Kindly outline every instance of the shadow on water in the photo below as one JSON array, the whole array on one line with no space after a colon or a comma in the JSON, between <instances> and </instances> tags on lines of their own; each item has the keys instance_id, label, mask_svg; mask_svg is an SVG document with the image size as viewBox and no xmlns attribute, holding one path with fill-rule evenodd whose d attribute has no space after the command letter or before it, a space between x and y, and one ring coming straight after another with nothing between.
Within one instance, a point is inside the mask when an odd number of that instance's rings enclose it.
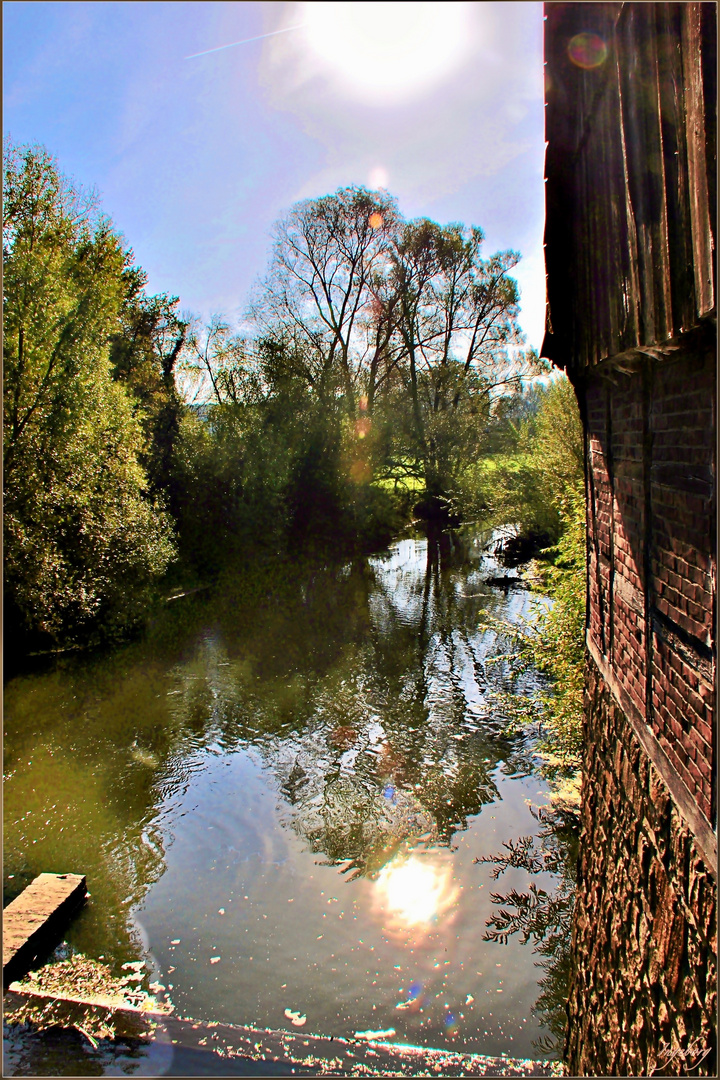
<instances>
[{"instance_id":1,"label":"shadow on water","mask_svg":"<svg viewBox=\"0 0 720 1080\"><path fill-rule=\"evenodd\" d=\"M489 1053L528 1054L549 1029L531 1010L542 988L530 950L517 940L502 948L482 935L494 913L489 879L472 860L493 856L508 837L539 830L531 811L546 798L529 735L505 735L506 720L491 695L511 678L502 664L486 665L495 643L493 632L477 629L482 609L509 621L525 613L530 600L522 590L499 590L487 584L498 566L484 551L488 539L439 534L399 541L381 556L344 561L277 562L224 582L212 597L196 596L170 605L142 639L108 655L59 657L42 671L24 671L5 690L5 904L40 871L85 872L93 897L68 934L68 947L115 966L145 954L182 1014L227 1022L287 1026L290 1013L306 1015L308 1029L341 1036L362 1027L397 1031L397 1039ZM549 896L562 876L558 865L544 864L532 872ZM508 871L513 887L527 886L528 867ZM540 677L529 674L516 693L540 685Z\"/></svg>"}]
</instances>

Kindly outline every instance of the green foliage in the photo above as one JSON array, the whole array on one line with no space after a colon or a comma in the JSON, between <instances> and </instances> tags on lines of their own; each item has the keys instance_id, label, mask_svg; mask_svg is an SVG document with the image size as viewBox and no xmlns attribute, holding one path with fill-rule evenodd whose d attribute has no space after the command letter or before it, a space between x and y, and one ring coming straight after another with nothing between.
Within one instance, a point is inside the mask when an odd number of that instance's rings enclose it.
<instances>
[{"instance_id":1,"label":"green foliage","mask_svg":"<svg viewBox=\"0 0 720 1080\"><path fill-rule=\"evenodd\" d=\"M183 406L175 384L175 369L188 334L188 322L177 315L178 298L163 294L148 296L144 291L146 274L133 266L125 274L126 290L119 316L119 326L110 339L110 361L114 379L124 384L132 395L134 412L142 425L145 440L140 460L147 474L153 493L163 495L173 509L177 492L172 473L174 443L178 435Z\"/></svg>"},{"instance_id":2,"label":"green foliage","mask_svg":"<svg viewBox=\"0 0 720 1080\"><path fill-rule=\"evenodd\" d=\"M481 451L493 395L519 385L543 367L532 350L523 351L518 323L518 290L510 274L520 257L514 252L499 252L485 261L481 256L483 231L458 224L442 226L425 219L405 222L392 198L353 186L322 198L299 203L277 227L270 271L254 302L253 315L265 339L285 363L285 374L303 383L312 397L332 412L340 400L350 423L368 422L378 434L367 462L372 473L402 479L405 471L393 472L397 462L412 462L412 475L423 480L427 512L446 516L459 475Z\"/></svg>"},{"instance_id":3,"label":"green foliage","mask_svg":"<svg viewBox=\"0 0 720 1080\"><path fill-rule=\"evenodd\" d=\"M94 201L73 188L43 149L7 146L5 162L5 533L9 610L28 626L65 643L129 625L138 617L151 586L174 559L170 514L175 521L182 567L205 577L257 550L316 544L367 549L387 543L411 514L463 516L469 503L464 491L490 471L471 464L499 444L517 455L511 467L494 458L496 476L514 475L514 485L497 479L495 493L512 490L529 506L537 492L537 469L531 446L532 407L513 411L520 386L540 368L536 355L520 350L513 251L481 259L481 229L403 221L392 198L355 187L297 205L277 227L271 270L253 309L260 335L247 339L216 314L204 329L195 318L178 315L178 298L145 293L146 277ZM557 425L549 393L539 425ZM496 498L498 514L508 511L510 497ZM562 454L551 467L563 473Z\"/></svg>"},{"instance_id":4,"label":"green foliage","mask_svg":"<svg viewBox=\"0 0 720 1080\"><path fill-rule=\"evenodd\" d=\"M6 145L4 167L5 212L4 233L4 524L7 614L31 630L45 632L62 643L125 627L137 618L150 583L163 573L174 554L170 521L159 504L148 497L146 476L139 460L146 442L126 390L112 379L109 345L118 330L131 274L131 255L91 201L73 189L44 150Z\"/></svg>"},{"instance_id":5,"label":"green foliage","mask_svg":"<svg viewBox=\"0 0 720 1080\"><path fill-rule=\"evenodd\" d=\"M491 452L467 468L461 480L458 498L466 517L479 516L488 524L499 526L512 523L517 525L522 533L543 539L546 544L556 543L563 529L562 506L563 492L574 490L582 482L584 453L582 426L573 387L564 375L557 375L544 390L537 386L497 402L494 423L488 433Z\"/></svg>"},{"instance_id":6,"label":"green foliage","mask_svg":"<svg viewBox=\"0 0 720 1080\"><path fill-rule=\"evenodd\" d=\"M554 795L558 804L576 808L579 791L577 782L582 742L586 556L582 426L572 386L564 376L555 378L545 390L534 389L527 400L507 400L504 427L499 423L498 442L505 450L484 460L474 472L465 492L467 502L481 508L486 521L496 526L511 523L519 527L521 534L533 534L555 544L545 549L529 575L533 588L550 598L550 606L538 599L530 616L512 626L485 618L485 622L515 649L509 660L516 675L535 669L549 675L550 687L529 697L506 694L502 702L515 724L538 725L542 733L540 748L545 755L547 771L559 781Z\"/></svg>"},{"instance_id":7,"label":"green foliage","mask_svg":"<svg viewBox=\"0 0 720 1080\"><path fill-rule=\"evenodd\" d=\"M551 687L528 698L507 694L503 702L516 723L538 725L542 735L540 745L552 774L560 767L563 771L579 769L582 743L585 604L585 506L583 489L577 485L566 491L560 502L561 521L564 529L557 545L545 553L555 562L535 565L534 586L551 598L551 606L538 600L531 615L512 626L485 617L484 623L514 645L516 652L509 657L516 675L535 667L551 678Z\"/></svg>"}]
</instances>

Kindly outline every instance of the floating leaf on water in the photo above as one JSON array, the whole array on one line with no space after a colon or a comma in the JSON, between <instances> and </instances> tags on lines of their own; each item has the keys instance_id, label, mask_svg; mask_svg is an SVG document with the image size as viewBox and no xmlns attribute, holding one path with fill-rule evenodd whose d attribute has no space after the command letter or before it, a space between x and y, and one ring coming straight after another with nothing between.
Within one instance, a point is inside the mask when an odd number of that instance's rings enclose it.
<instances>
[{"instance_id":1,"label":"floating leaf on water","mask_svg":"<svg viewBox=\"0 0 720 1080\"><path fill-rule=\"evenodd\" d=\"M306 1023L307 1017L299 1012L286 1008L284 1011L284 1015L289 1019L294 1026L302 1026Z\"/></svg>"}]
</instances>

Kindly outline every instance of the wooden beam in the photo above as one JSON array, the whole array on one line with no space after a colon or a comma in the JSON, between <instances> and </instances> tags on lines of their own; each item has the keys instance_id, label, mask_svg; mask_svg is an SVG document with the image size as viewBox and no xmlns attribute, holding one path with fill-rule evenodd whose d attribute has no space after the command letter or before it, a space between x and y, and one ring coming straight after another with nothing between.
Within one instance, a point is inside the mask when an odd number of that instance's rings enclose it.
<instances>
[{"instance_id":1,"label":"wooden beam","mask_svg":"<svg viewBox=\"0 0 720 1080\"><path fill-rule=\"evenodd\" d=\"M61 936L72 915L85 900L87 892L85 875L42 873L17 897L3 911L3 985L26 974L35 959L54 945Z\"/></svg>"}]
</instances>

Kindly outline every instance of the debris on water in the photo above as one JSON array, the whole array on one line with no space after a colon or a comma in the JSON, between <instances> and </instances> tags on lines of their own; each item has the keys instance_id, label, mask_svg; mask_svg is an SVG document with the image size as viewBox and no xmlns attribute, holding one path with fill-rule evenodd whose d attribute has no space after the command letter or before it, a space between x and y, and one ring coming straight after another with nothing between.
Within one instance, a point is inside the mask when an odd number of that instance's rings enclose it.
<instances>
[{"instance_id":1,"label":"debris on water","mask_svg":"<svg viewBox=\"0 0 720 1080\"><path fill-rule=\"evenodd\" d=\"M582 772L578 771L570 777L557 782L550 795L551 805L556 809L576 817L580 815L581 803Z\"/></svg>"},{"instance_id":2,"label":"debris on water","mask_svg":"<svg viewBox=\"0 0 720 1080\"><path fill-rule=\"evenodd\" d=\"M465 1004L468 1005L474 1002L475 999L472 995L468 994L466 998L466 1000Z\"/></svg>"},{"instance_id":3,"label":"debris on water","mask_svg":"<svg viewBox=\"0 0 720 1080\"><path fill-rule=\"evenodd\" d=\"M289 1019L294 1026L302 1026L306 1023L307 1017L299 1012L286 1008L284 1012L285 1017Z\"/></svg>"},{"instance_id":4,"label":"debris on water","mask_svg":"<svg viewBox=\"0 0 720 1080\"><path fill-rule=\"evenodd\" d=\"M221 959L221 957L220 956L210 957L210 964L214 964L218 963Z\"/></svg>"},{"instance_id":5,"label":"debris on water","mask_svg":"<svg viewBox=\"0 0 720 1080\"><path fill-rule=\"evenodd\" d=\"M140 972L114 977L109 966L77 953L69 958L31 972L22 980L11 984L11 990L28 996L18 1007L5 1013L6 1022L14 1024L30 1024L37 1032L56 1026L77 1028L94 1046L97 1039L117 1037L117 1011L129 1007L149 1013L160 1008L155 997L137 987L131 988L127 983L141 981L148 973ZM123 964L124 969L144 968L144 963L140 961ZM67 999L72 1000L72 1023L68 1022ZM105 1008L98 1008L97 1000L101 1000Z\"/></svg>"},{"instance_id":6,"label":"debris on water","mask_svg":"<svg viewBox=\"0 0 720 1080\"><path fill-rule=\"evenodd\" d=\"M369 1030L355 1033L354 1037L357 1039L370 1040L375 1040L393 1037L396 1033L395 1028L390 1028L383 1030Z\"/></svg>"},{"instance_id":7,"label":"debris on water","mask_svg":"<svg viewBox=\"0 0 720 1080\"><path fill-rule=\"evenodd\" d=\"M131 970L138 971L145 967L144 961L132 961L124 963L121 967L121 970ZM103 957L99 958L103 960Z\"/></svg>"},{"instance_id":8,"label":"debris on water","mask_svg":"<svg viewBox=\"0 0 720 1080\"><path fill-rule=\"evenodd\" d=\"M181 940L182 939L172 939L170 942L171 945L175 945L180 944Z\"/></svg>"},{"instance_id":9,"label":"debris on water","mask_svg":"<svg viewBox=\"0 0 720 1080\"><path fill-rule=\"evenodd\" d=\"M225 915L225 908L223 907L218 910L218 914L223 915Z\"/></svg>"}]
</instances>

